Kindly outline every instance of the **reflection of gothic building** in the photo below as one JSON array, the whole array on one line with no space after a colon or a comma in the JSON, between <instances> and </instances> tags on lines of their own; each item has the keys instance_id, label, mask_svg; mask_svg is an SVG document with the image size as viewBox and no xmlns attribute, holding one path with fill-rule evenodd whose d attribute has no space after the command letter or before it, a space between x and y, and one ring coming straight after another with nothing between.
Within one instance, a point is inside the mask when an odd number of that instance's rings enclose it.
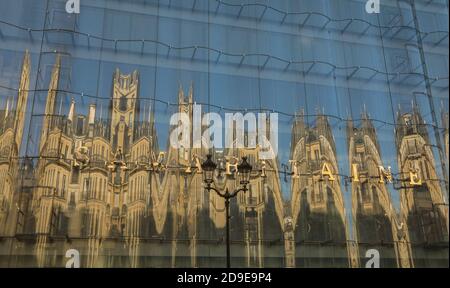
<instances>
[{"instance_id":1,"label":"reflection of gothic building","mask_svg":"<svg viewBox=\"0 0 450 288\"><path fill-rule=\"evenodd\" d=\"M99 265L108 265L112 260L107 257L98 260L99 253L106 255L120 253L134 255L138 242L134 237L141 233L143 225L142 220L145 216L146 197L144 190L148 184L147 173L141 171L139 164L148 161L148 156L154 152L153 127L152 120L139 122L139 107L137 99L139 94L139 81L137 72L125 76L116 71L114 75L113 92L110 108L111 114L109 119L96 118L96 109L94 105L89 106L88 117L76 113L76 103L72 101L67 116L56 115L55 106L60 75L61 60L58 56L52 72L45 108L39 151L40 159L36 168L35 175L37 184L34 188L31 210L33 217L30 227L37 236L35 250L39 267L56 265L57 256L49 257L50 251L64 249L69 245L64 241L54 241L54 237L85 239L84 244L79 246L82 255L87 255L84 265L89 267ZM108 242L102 243L103 238L124 236L129 252L124 249L110 248ZM125 163L131 163L128 168Z\"/></svg>"},{"instance_id":2,"label":"reflection of gothic building","mask_svg":"<svg viewBox=\"0 0 450 288\"><path fill-rule=\"evenodd\" d=\"M442 112L442 117L443 133L444 144L445 154L447 161L447 163L448 165L449 153L449 113L447 112ZM449 166L447 165L447 170Z\"/></svg>"},{"instance_id":3,"label":"reflection of gothic building","mask_svg":"<svg viewBox=\"0 0 450 288\"><path fill-rule=\"evenodd\" d=\"M76 103L72 100L67 115L56 115L55 104L59 96L57 92L61 74L61 60L58 56L51 75L45 107L39 149L39 159L35 168L35 182L32 186L32 200L29 207L23 208L27 215L25 224L20 226L16 231L22 242L11 254L25 250L36 257L34 261L24 257L15 257L15 266L64 266L64 252L73 247L80 252L83 267L187 267L222 266L225 252L225 215L223 199L203 189L202 174L198 167L208 150L203 148L192 149L188 146L177 150L169 146L167 154L158 150L153 116L148 108L148 115L140 116L139 97L139 77L137 72L123 76L117 69L113 78L113 87L109 119L102 119L96 115L96 107L90 104L87 116L76 113ZM277 267L284 266L283 206L275 161L266 161L267 177L252 179L248 192L233 200L231 215L233 267ZM243 151L232 149L214 153L216 157L222 156L234 164L245 153L256 166L259 161L258 148ZM178 96L180 112L187 112L192 121L193 93L192 86L187 98L181 88ZM231 188L237 185L236 180L232 177L223 184ZM232 173L237 167L230 164Z\"/></svg>"},{"instance_id":4,"label":"reflection of gothic building","mask_svg":"<svg viewBox=\"0 0 450 288\"><path fill-rule=\"evenodd\" d=\"M396 214L391 202L390 195L386 187L387 180L380 178L380 169L383 165L375 129L365 113L362 116L362 121L359 127L354 126L353 121L348 122L347 131L347 135L349 146L349 163L350 171L349 175L352 175L352 204L353 226L356 243L358 244L358 251L360 263L364 263L367 261L366 256L367 251L371 249L377 249L381 256L380 267L411 267L410 260L410 252L406 240L403 236L405 227L398 224Z\"/></svg>"},{"instance_id":5,"label":"reflection of gothic building","mask_svg":"<svg viewBox=\"0 0 450 288\"><path fill-rule=\"evenodd\" d=\"M153 111L140 96L138 71L125 76L118 70L114 72L108 118L93 104L85 112L73 99L67 108L67 115L59 115L62 93L57 93L64 80L59 56L54 64L43 110L30 119L37 126L42 125L37 145L38 155L19 161L30 78L30 57L28 53L24 57L16 101L8 99L0 112L0 266L41 266L64 267L66 250L75 249L80 251L81 267L223 267L225 260L225 200L204 189L200 164L210 151L221 172L216 175L215 187L233 190L239 185L235 174L240 157L247 156L254 169L247 191L232 199L230 212L232 267L363 267L366 250L376 248L380 253L381 267L442 266L448 257L447 208L444 202L426 129L416 109L412 113L399 116L400 123L396 131L399 164L404 180L394 184L401 194L401 220L397 220L385 183L380 183L379 166L383 166L375 130L367 118L357 128L351 121L347 128L350 173L354 163L358 168L358 181L351 182L353 227L347 227L341 181L333 135L327 117L319 115L314 126L307 125L302 116L296 117L292 131L292 196L290 201L283 200L277 159L262 160L262 145L248 148L209 149L210 139L203 138L199 146L174 148L170 146L164 153L158 149ZM194 145L194 97L192 86L186 96L181 86L178 93L178 112L187 112L191 125L188 131L190 142ZM247 144L250 136L234 123L233 141L241 131ZM272 127L268 118L266 125L268 139ZM348 230L353 230L353 241L349 241ZM444 136L448 152L448 128Z\"/></svg>"},{"instance_id":6,"label":"reflection of gothic building","mask_svg":"<svg viewBox=\"0 0 450 288\"><path fill-rule=\"evenodd\" d=\"M23 60L17 98L16 102L8 98L5 109L0 111L0 235L14 235L14 228L15 218L17 215L15 205L18 201L17 196L14 192L18 190L19 164L18 158L22 141L25 119L26 109L30 79L30 56L27 51Z\"/></svg>"},{"instance_id":7,"label":"reflection of gothic building","mask_svg":"<svg viewBox=\"0 0 450 288\"><path fill-rule=\"evenodd\" d=\"M396 129L396 144L398 148L398 162L401 179L406 180L399 183L401 206L401 221L407 224L415 267L448 267L448 233L447 229L448 207L445 203L444 196L436 169L436 165L428 135L427 126L419 112L418 107L414 105L411 113L398 114L398 125Z\"/></svg>"},{"instance_id":8,"label":"reflection of gothic building","mask_svg":"<svg viewBox=\"0 0 450 288\"><path fill-rule=\"evenodd\" d=\"M325 116L317 116L315 128L306 125L302 116L298 116L295 120L292 133L292 156L294 171L292 183L292 198L291 202L296 245L296 267L350 267L351 249L347 249L347 232L344 205L340 183L334 140L329 124ZM331 171L332 176L322 176L324 171Z\"/></svg>"},{"instance_id":9,"label":"reflection of gothic building","mask_svg":"<svg viewBox=\"0 0 450 288\"><path fill-rule=\"evenodd\" d=\"M167 154L166 173L152 174L151 186L152 200L158 205L153 205L153 218L159 220L153 233L171 239L171 251L167 251L171 257L170 262L163 266L194 267L203 267L208 266L221 267L223 262L225 238L225 211L224 200L213 192L207 192L203 187L202 176L198 168L208 149L184 147L177 149L170 147ZM254 178L248 186L249 192L240 194L231 201L231 209L230 213L232 262L232 267L284 267L284 246L282 228L282 203L280 187L278 181L275 162L268 162L266 166L271 169L266 178ZM234 177L223 177L229 172L235 172L238 160L245 155L249 157L249 161L255 165L260 162L258 153L259 149L228 149L212 152L222 171L216 182L220 189L227 187L231 190L239 186ZM178 98L179 104L179 112L183 112L189 115L191 126L189 131L191 142L193 144L193 91L191 86L188 97L184 97L184 92L180 89ZM202 138L201 147L205 147L206 139ZM170 167L182 167L176 169Z\"/></svg>"}]
</instances>

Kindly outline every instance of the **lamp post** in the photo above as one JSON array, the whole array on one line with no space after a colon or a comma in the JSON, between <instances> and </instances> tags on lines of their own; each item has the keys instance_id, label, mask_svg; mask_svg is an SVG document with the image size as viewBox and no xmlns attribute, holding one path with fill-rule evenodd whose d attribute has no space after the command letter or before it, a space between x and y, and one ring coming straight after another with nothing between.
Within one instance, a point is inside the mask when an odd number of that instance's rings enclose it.
<instances>
[{"instance_id":1,"label":"lamp post","mask_svg":"<svg viewBox=\"0 0 450 288\"><path fill-rule=\"evenodd\" d=\"M208 153L207 158L201 165L203 171L204 181L206 185L205 188L209 191L215 191L220 197L225 199L226 221L226 256L227 268L230 268L230 227L229 222L230 218L229 213L230 199L231 199L237 196L239 192L243 191L244 193L248 190L247 187L250 177L250 172L252 171L252 167L247 161L247 157L242 157L242 162L239 164L237 166L239 181L241 187L231 192L226 187L224 193L211 186L214 181L214 173L216 169L217 165L212 160L212 156Z\"/></svg>"}]
</instances>

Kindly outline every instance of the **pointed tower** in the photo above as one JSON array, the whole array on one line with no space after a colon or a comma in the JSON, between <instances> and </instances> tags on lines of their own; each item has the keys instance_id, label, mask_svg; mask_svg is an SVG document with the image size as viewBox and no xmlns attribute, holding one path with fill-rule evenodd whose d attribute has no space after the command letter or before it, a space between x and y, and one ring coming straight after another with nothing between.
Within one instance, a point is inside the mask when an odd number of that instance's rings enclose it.
<instances>
[{"instance_id":1,"label":"pointed tower","mask_svg":"<svg viewBox=\"0 0 450 288\"><path fill-rule=\"evenodd\" d=\"M56 58L56 61L53 67L51 78L49 86L48 91L44 113L44 120L43 120L39 152L41 153L44 146L46 142L48 136L51 123L54 117L56 100L58 89L60 75L61 65L61 56L58 54Z\"/></svg>"},{"instance_id":2,"label":"pointed tower","mask_svg":"<svg viewBox=\"0 0 450 288\"><path fill-rule=\"evenodd\" d=\"M114 76L112 105L111 110L111 141L113 145L114 154L120 148L124 155L128 153L129 146L133 141L133 134L135 122L139 117L139 103L138 99L139 95L139 76L138 71L135 71L131 74L127 75L121 74L119 69L116 69Z\"/></svg>"},{"instance_id":3,"label":"pointed tower","mask_svg":"<svg viewBox=\"0 0 450 288\"><path fill-rule=\"evenodd\" d=\"M296 259L296 267L349 267L350 263L347 245L347 234L346 221L337 160L336 150L331 128L326 117L318 114L315 126L304 125L303 116L295 120L292 133L294 142L291 148L293 176L291 185L292 201L292 227L294 227Z\"/></svg>"},{"instance_id":4,"label":"pointed tower","mask_svg":"<svg viewBox=\"0 0 450 288\"><path fill-rule=\"evenodd\" d=\"M442 110L442 114L441 112L442 118L443 133L444 143L444 147L447 160L448 162L449 156L449 115L448 111ZM449 166L447 164L447 170Z\"/></svg>"},{"instance_id":5,"label":"pointed tower","mask_svg":"<svg viewBox=\"0 0 450 288\"><path fill-rule=\"evenodd\" d=\"M6 118L7 119L11 109L10 106L10 97L8 97L6 101L6 104L4 118L6 122Z\"/></svg>"},{"instance_id":6,"label":"pointed tower","mask_svg":"<svg viewBox=\"0 0 450 288\"><path fill-rule=\"evenodd\" d=\"M182 86L180 83L178 94L178 113L186 113L188 116L190 121L189 134L189 143L193 144L193 116L194 118L193 109L193 85L191 84L187 97L186 97ZM181 147L181 148L171 153L172 159L180 164L185 166L189 165L192 157L193 149L190 147Z\"/></svg>"},{"instance_id":7,"label":"pointed tower","mask_svg":"<svg viewBox=\"0 0 450 288\"><path fill-rule=\"evenodd\" d=\"M67 119L67 130L69 135L72 135L74 130L75 104L76 104L74 99L72 97Z\"/></svg>"},{"instance_id":8,"label":"pointed tower","mask_svg":"<svg viewBox=\"0 0 450 288\"><path fill-rule=\"evenodd\" d=\"M27 50L24 56L19 84L17 102L16 108L14 113L14 100L7 99L6 108L0 122L4 121L3 130L0 130L0 151L6 151L6 153L1 153L0 158L0 235L14 235L17 221L17 213L13 206L21 185L18 180L19 170L19 164L18 157L22 140L25 117L26 106L27 102L30 78L30 57Z\"/></svg>"},{"instance_id":9,"label":"pointed tower","mask_svg":"<svg viewBox=\"0 0 450 288\"><path fill-rule=\"evenodd\" d=\"M110 235L118 236L120 235L129 237L133 234L139 236L138 231L141 232L140 226L136 224L143 219L143 183L143 179L139 178L144 172L136 173L130 176L128 169L134 170L136 168L133 163L137 163L138 156L144 154L141 144L134 142L138 136L134 132L140 130L135 128L139 123L139 74L137 69L130 74L121 74L120 70L117 68L113 76L113 86L110 110L110 153L117 162L121 162L126 165L111 171L115 184L111 189L112 194L116 198L111 202L112 214L109 230ZM131 245L130 250L130 256L136 255L138 249L135 245L134 240L130 240ZM91 105L90 114L91 118L89 122L93 123L95 108ZM134 258L132 267L137 267L136 258ZM131 217L132 213L139 211L139 215L132 214L137 217ZM118 217L118 215L127 215L127 217ZM99 175L103 181L107 179ZM129 206L136 203L137 207ZM94 246L98 246L99 242L97 241ZM139 152L136 151L140 147ZM138 189L136 185L140 185Z\"/></svg>"},{"instance_id":10,"label":"pointed tower","mask_svg":"<svg viewBox=\"0 0 450 288\"><path fill-rule=\"evenodd\" d=\"M18 96L16 108L16 112L14 124L15 136L15 140L17 148L19 152L22 140L25 120L28 97L28 93L30 81L30 68L31 70L30 55L27 49L23 60L21 76L19 86Z\"/></svg>"},{"instance_id":11,"label":"pointed tower","mask_svg":"<svg viewBox=\"0 0 450 288\"><path fill-rule=\"evenodd\" d=\"M417 105L413 103L412 111L403 113L399 110L397 114L396 141L398 168L402 179L397 188L400 194L401 208L401 221L407 225L412 251L414 267L449 267L448 258L449 254L448 245L448 204L445 204L445 198L441 187L436 169L436 164L431 145L429 141L427 126L421 114Z\"/></svg>"},{"instance_id":12,"label":"pointed tower","mask_svg":"<svg viewBox=\"0 0 450 288\"><path fill-rule=\"evenodd\" d=\"M363 112L361 121L357 127L352 120L347 122L347 134L349 162L351 181L352 209L354 238L357 244L357 251L359 267L364 267L367 261L366 254L370 249L376 249L380 254L380 268L393 268L398 267L407 268L411 267L410 250L407 239L401 237L403 231L399 231L396 213L392 205L391 198L385 183L379 180L379 167L383 165L381 158L380 149L375 129L368 117L367 113Z\"/></svg>"}]
</instances>

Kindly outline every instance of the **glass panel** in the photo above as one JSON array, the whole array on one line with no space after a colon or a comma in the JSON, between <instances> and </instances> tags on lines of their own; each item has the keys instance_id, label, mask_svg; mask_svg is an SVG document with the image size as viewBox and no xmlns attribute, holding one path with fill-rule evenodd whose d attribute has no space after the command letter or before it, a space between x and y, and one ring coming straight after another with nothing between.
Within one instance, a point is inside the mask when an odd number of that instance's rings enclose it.
<instances>
[{"instance_id":1,"label":"glass panel","mask_svg":"<svg viewBox=\"0 0 450 288\"><path fill-rule=\"evenodd\" d=\"M66 267L68 249L79 251L81 267L221 267L226 265L226 242L230 243L230 266L238 267L448 267L448 91L448 5L446 1L381 1L381 13L367 13L364 1L155 0L113 0L81 1L80 14L66 11L66 0L3 0L0 15L0 267ZM211 190L205 189L200 165L209 153L217 165ZM253 167L249 184L241 187L236 166L244 155ZM378 264L368 260L375 251L381 256Z\"/></svg>"}]
</instances>

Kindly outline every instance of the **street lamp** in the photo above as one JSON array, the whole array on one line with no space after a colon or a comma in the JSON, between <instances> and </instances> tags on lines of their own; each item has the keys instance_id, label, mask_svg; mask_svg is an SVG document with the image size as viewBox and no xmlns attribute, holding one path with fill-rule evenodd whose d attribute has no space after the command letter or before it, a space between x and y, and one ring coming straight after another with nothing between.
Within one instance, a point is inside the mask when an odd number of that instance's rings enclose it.
<instances>
[{"instance_id":1,"label":"street lamp","mask_svg":"<svg viewBox=\"0 0 450 288\"><path fill-rule=\"evenodd\" d=\"M207 158L201 165L203 171L203 175L206 186L205 188L209 191L215 191L220 197L225 199L226 221L226 246L227 268L230 268L230 231L229 218L230 220L229 211L230 199L236 197L239 192L243 191L244 193L248 190L247 188L250 178L250 172L252 171L252 167L247 161L247 157L242 157L241 163L237 165L238 175L240 184L242 187L235 190L231 193L226 187L224 193L215 188L210 185L214 182L214 173L217 167L216 163L212 162L212 156L208 153Z\"/></svg>"},{"instance_id":2,"label":"street lamp","mask_svg":"<svg viewBox=\"0 0 450 288\"><path fill-rule=\"evenodd\" d=\"M208 186L214 182L213 178L214 176L214 172L217 166L217 164L212 161L212 155L208 154L207 156L207 160L204 161L201 165L203 171L204 181L207 185Z\"/></svg>"}]
</instances>

